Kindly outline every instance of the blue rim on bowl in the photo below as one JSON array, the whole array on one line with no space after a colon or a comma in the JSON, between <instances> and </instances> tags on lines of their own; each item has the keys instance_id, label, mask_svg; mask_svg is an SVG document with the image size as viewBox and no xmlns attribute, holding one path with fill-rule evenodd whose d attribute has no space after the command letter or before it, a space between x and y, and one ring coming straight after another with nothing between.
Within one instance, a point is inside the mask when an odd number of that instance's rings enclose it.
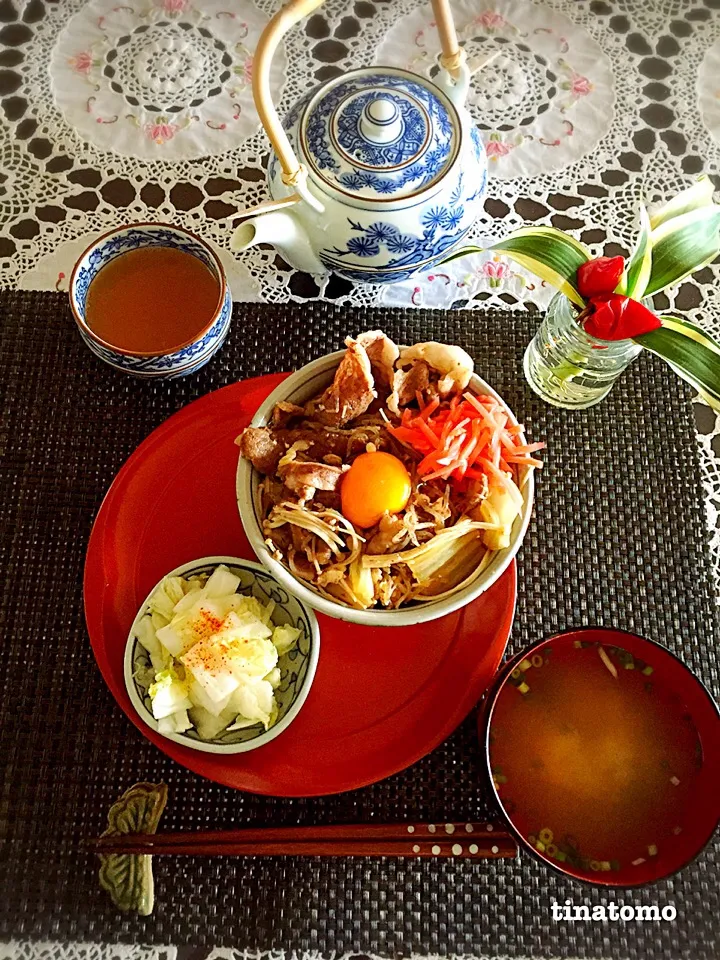
<instances>
[{"instance_id":1,"label":"blue rim on bowl","mask_svg":"<svg viewBox=\"0 0 720 960\"><path fill-rule=\"evenodd\" d=\"M188 230L168 224L156 222L144 222L116 228L104 234L87 247L76 263L71 274L69 289L70 306L81 338L94 354L117 370L144 378L170 378L188 375L200 369L215 353L223 343L229 331L232 312L232 297L221 262L215 251L203 240ZM219 285L218 301L212 316L201 330L190 340L162 353L128 351L105 341L90 328L85 319L85 303L90 284L100 270L115 258L129 251L148 246L161 246L179 249L199 259L215 276Z\"/></svg>"},{"instance_id":2,"label":"blue rim on bowl","mask_svg":"<svg viewBox=\"0 0 720 960\"><path fill-rule=\"evenodd\" d=\"M234 731L223 731L211 740L202 740L193 728L184 733L166 734L167 738L192 749L219 754L235 754L257 749L279 736L298 715L310 691L319 658L320 634L315 613L290 593L258 563L234 557L210 556L186 563L168 572L166 576L190 576L212 572L219 564L224 564L241 579L240 593L256 596L262 603L274 600L273 621L275 625L290 624L301 630L296 647L280 658L281 682L275 692L279 713L276 723L266 731L261 725ZM148 692L135 677L138 669L149 666L149 656L137 639L138 624L147 611L150 599L160 584L156 584L141 606L130 629L125 651L124 666L125 685L132 703L139 715L150 728L158 732L158 722L153 718Z\"/></svg>"}]
</instances>

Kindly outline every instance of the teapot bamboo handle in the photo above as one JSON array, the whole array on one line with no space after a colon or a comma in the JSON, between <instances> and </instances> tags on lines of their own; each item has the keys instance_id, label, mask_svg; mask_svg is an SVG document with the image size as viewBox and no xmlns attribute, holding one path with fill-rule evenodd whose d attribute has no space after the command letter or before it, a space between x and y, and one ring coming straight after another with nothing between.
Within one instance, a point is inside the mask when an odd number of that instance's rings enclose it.
<instances>
[{"instance_id":1,"label":"teapot bamboo handle","mask_svg":"<svg viewBox=\"0 0 720 960\"><path fill-rule=\"evenodd\" d=\"M466 57L465 51L459 45L453 17L450 8L449 0L431 0L434 18L436 22L442 49L440 61L441 66L450 73L453 78L457 79L460 73L460 68L464 64Z\"/></svg>"},{"instance_id":2,"label":"teapot bamboo handle","mask_svg":"<svg viewBox=\"0 0 720 960\"><path fill-rule=\"evenodd\" d=\"M258 42L253 64L252 90L256 109L281 166L283 183L293 188L316 209L322 206L306 187L307 170L298 160L273 103L270 88L270 69L273 56L282 38L294 24L320 6L325 0L292 0L276 13L265 28Z\"/></svg>"}]
</instances>

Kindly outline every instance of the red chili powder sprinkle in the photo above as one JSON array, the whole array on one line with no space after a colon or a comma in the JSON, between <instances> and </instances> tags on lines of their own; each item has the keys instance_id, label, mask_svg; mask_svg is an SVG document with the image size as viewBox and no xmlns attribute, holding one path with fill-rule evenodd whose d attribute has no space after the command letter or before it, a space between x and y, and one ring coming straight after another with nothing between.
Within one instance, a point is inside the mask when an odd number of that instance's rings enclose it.
<instances>
[{"instance_id":1,"label":"red chili powder sprinkle","mask_svg":"<svg viewBox=\"0 0 720 960\"><path fill-rule=\"evenodd\" d=\"M200 609L197 622L193 626L198 639L206 639L219 631L223 624L223 620L204 609Z\"/></svg>"}]
</instances>

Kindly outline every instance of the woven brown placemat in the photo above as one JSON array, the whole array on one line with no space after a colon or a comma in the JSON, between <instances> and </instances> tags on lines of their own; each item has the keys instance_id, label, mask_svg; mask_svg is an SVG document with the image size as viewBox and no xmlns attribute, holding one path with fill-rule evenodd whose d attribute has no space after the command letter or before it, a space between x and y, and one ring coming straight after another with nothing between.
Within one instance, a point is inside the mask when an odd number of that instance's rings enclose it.
<instances>
[{"instance_id":1,"label":"woven brown placemat","mask_svg":"<svg viewBox=\"0 0 720 960\"><path fill-rule=\"evenodd\" d=\"M324 304L269 306L237 304L231 338L210 365L190 379L161 383L140 382L108 369L88 353L74 330L64 298L50 294L8 293L0 296L4 532L2 546L0 749L1 937L74 939L385 954L426 953L533 957L717 958L720 908L718 842L679 875L646 891L610 894L563 881L524 855L516 862L160 858L155 865L157 903L151 918L120 916L97 886L95 862L78 847L81 839L101 832L108 807L129 784L146 779L167 781L170 795L164 828L382 820L410 817L423 820L482 819L489 809L483 792L473 716L439 749L411 769L372 787L337 797L298 801L255 797L210 783L182 769L149 744L116 707L94 664L83 621L81 579L87 537L104 493L132 449L168 416L202 394L240 378L298 366L339 346L347 333L380 326L402 343L431 338L462 344L474 356L479 372L501 392L535 438L548 440L547 466L539 480L536 514L519 559L519 601L510 649L561 629L587 624L616 625L667 643L718 693L717 623L708 560L697 455L688 393L662 365L646 356L634 364L603 403L588 412L558 411L540 402L523 383L520 358L538 320L526 315L420 311L351 311ZM678 916L674 923L558 923L551 920L550 903L568 898L575 903L674 903Z\"/></svg>"}]
</instances>

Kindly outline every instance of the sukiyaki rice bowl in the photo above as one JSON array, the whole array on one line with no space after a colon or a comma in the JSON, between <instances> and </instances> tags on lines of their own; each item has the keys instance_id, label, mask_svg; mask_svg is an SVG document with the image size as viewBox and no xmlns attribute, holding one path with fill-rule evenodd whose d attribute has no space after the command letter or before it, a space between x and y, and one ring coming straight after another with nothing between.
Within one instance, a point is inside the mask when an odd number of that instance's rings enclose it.
<instances>
[{"instance_id":1,"label":"sukiyaki rice bowl","mask_svg":"<svg viewBox=\"0 0 720 960\"><path fill-rule=\"evenodd\" d=\"M292 594L328 616L370 626L401 626L432 620L459 609L485 592L506 570L521 545L530 521L540 442L528 443L521 425L497 393L474 372L472 358L458 347L433 342L399 347L378 330L346 339L346 349L321 357L290 375L274 390L236 441L240 449L236 483L237 502L245 532L260 561Z\"/></svg>"}]
</instances>

